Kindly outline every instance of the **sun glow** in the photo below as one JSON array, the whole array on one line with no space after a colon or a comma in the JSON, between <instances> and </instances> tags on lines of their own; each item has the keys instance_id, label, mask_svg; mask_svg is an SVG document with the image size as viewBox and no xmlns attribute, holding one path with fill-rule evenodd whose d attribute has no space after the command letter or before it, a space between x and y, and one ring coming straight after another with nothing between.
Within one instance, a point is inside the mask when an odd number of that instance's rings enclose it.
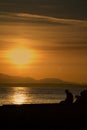
<instances>
[{"instance_id":1,"label":"sun glow","mask_svg":"<svg viewBox=\"0 0 87 130\"><path fill-rule=\"evenodd\" d=\"M19 49L14 49L9 51L8 54L8 56L7 56L9 59L11 63L21 66L28 64L29 64L34 56L34 55L30 50L22 48L17 48Z\"/></svg>"}]
</instances>

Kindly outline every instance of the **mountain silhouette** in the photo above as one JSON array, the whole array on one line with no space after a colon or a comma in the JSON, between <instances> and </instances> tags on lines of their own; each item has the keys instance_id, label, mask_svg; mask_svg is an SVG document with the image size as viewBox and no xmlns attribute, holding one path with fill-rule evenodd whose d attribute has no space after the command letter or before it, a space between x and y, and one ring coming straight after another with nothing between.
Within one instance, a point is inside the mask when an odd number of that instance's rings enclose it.
<instances>
[{"instance_id":1,"label":"mountain silhouette","mask_svg":"<svg viewBox=\"0 0 87 130\"><path fill-rule=\"evenodd\" d=\"M16 76L11 76L4 74L0 73L0 83L36 83L36 80L32 78L28 77L24 77Z\"/></svg>"},{"instance_id":2,"label":"mountain silhouette","mask_svg":"<svg viewBox=\"0 0 87 130\"><path fill-rule=\"evenodd\" d=\"M39 82L42 83L66 83L64 81L56 78L43 78L45 79L40 79Z\"/></svg>"},{"instance_id":3,"label":"mountain silhouette","mask_svg":"<svg viewBox=\"0 0 87 130\"><path fill-rule=\"evenodd\" d=\"M53 83L58 84L71 84L68 82L66 82L62 80L55 78L45 78L38 80L34 79L30 77L14 76L8 76L10 75L0 73L0 82L1 84L6 83L41 83L41 84L45 83L48 84L46 83L51 84L49 83L53 84L51 83L55 84Z\"/></svg>"}]
</instances>

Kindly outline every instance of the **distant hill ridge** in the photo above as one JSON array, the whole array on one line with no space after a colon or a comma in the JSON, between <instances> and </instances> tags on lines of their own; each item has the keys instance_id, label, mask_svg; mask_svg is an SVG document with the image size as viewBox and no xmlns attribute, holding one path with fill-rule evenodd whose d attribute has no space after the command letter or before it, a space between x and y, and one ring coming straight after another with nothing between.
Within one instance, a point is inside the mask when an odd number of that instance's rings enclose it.
<instances>
[{"instance_id":1,"label":"distant hill ridge","mask_svg":"<svg viewBox=\"0 0 87 130\"><path fill-rule=\"evenodd\" d=\"M46 83L64 83L64 81L56 78L43 78L45 79L40 79L39 82L40 82L43 83L41 82Z\"/></svg>"},{"instance_id":2,"label":"distant hill ridge","mask_svg":"<svg viewBox=\"0 0 87 130\"><path fill-rule=\"evenodd\" d=\"M38 80L34 79L30 77L26 77L16 76L11 76L4 74L0 73L0 83L56 83L63 84L68 83L64 81L56 78L46 78Z\"/></svg>"},{"instance_id":3,"label":"distant hill ridge","mask_svg":"<svg viewBox=\"0 0 87 130\"><path fill-rule=\"evenodd\" d=\"M37 81L36 80L32 78L28 77L15 76L11 76L4 74L0 73L0 83L29 83L27 82L31 83L29 82L33 83Z\"/></svg>"}]
</instances>

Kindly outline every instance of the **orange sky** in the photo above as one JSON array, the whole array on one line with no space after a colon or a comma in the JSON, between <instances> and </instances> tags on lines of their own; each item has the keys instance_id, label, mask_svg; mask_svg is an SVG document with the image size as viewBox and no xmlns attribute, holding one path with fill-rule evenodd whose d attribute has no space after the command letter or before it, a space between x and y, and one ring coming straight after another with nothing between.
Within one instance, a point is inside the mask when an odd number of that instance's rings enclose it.
<instances>
[{"instance_id":1,"label":"orange sky","mask_svg":"<svg viewBox=\"0 0 87 130\"><path fill-rule=\"evenodd\" d=\"M13 14L9 15L10 14L2 16L0 14L0 19L4 18L9 19L7 22L0 22L0 73L5 73L11 75L19 75L28 76L37 79L51 77L53 77L61 79L68 81L79 82L87 82L87 30L87 23L86 21L78 20L74 20L60 19L56 18L37 15L21 14ZM15 64L14 59L14 57L9 58L7 54L11 51L13 50L17 50L17 49L21 50L21 48L29 51L29 55L33 55L32 56L23 66L21 65ZM16 22L12 22L14 18ZM23 59L23 54L22 57L18 57ZM14 55L17 56L17 54Z\"/></svg>"}]
</instances>

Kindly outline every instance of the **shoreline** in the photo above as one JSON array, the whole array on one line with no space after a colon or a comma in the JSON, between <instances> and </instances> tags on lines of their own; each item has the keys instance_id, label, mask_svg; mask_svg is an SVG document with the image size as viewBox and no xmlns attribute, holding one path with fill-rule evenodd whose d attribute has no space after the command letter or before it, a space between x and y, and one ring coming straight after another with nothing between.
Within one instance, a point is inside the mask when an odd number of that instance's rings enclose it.
<instances>
[{"instance_id":1,"label":"shoreline","mask_svg":"<svg viewBox=\"0 0 87 130\"><path fill-rule=\"evenodd\" d=\"M17 127L21 129L24 128L30 129L34 129L34 125L38 129L48 128L49 130L51 129L55 130L56 129L73 129L77 128L78 129L82 127L85 128L85 127L87 128L86 124L87 120L87 105L78 105L74 104L70 105L62 105L55 103L57 104L53 103L55 104L31 104L13 105L6 105L0 106L0 124L2 125L3 123L7 125L9 129L13 127Z\"/></svg>"}]
</instances>

